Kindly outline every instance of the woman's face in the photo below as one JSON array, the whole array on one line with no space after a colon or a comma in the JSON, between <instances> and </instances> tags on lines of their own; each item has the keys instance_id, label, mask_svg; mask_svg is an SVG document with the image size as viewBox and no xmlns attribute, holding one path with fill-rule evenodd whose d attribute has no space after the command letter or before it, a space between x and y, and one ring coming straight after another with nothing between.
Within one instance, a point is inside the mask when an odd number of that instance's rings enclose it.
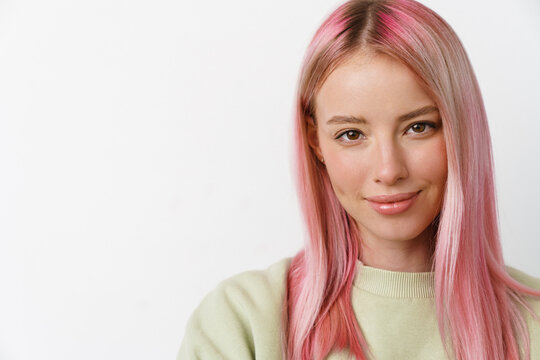
<instances>
[{"instance_id":1,"label":"woman's face","mask_svg":"<svg viewBox=\"0 0 540 360\"><path fill-rule=\"evenodd\" d=\"M441 119L435 104L420 86L411 70L401 63L385 55L356 55L338 67L330 74L317 95L315 105L316 129L310 127L309 136L311 146L319 157L323 159L336 195L343 207L355 220L363 240L369 242L385 240L389 241L424 240L429 236L427 228L440 211L447 175L447 159ZM399 198L384 198L384 196L397 194Z\"/></svg>"}]
</instances>

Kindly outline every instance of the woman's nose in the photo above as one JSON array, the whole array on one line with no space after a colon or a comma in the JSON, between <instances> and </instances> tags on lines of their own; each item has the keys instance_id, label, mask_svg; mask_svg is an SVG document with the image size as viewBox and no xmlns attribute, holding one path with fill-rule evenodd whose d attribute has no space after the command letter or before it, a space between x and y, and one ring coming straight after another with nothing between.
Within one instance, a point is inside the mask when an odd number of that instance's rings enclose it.
<instances>
[{"instance_id":1,"label":"woman's nose","mask_svg":"<svg viewBox=\"0 0 540 360\"><path fill-rule=\"evenodd\" d=\"M375 153L373 157L374 163L374 181L386 185L392 185L396 183L401 179L404 179L408 177L408 173L405 159L405 155L402 149L396 143L390 141L381 143L376 146Z\"/></svg>"}]
</instances>

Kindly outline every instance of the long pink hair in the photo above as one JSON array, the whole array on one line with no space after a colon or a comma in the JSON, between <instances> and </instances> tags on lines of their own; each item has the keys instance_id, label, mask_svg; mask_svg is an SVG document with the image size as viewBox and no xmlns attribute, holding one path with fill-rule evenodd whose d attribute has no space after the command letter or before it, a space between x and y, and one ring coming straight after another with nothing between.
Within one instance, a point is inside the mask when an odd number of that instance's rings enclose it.
<instances>
[{"instance_id":1,"label":"long pink hair","mask_svg":"<svg viewBox=\"0 0 540 360\"><path fill-rule=\"evenodd\" d=\"M538 319L524 299L524 295L540 296L540 292L523 286L508 275L503 259L498 229L491 143L486 115L479 87L467 55L457 35L445 21L430 9L413 0L351 0L336 9L319 28L308 48L300 75L297 97L295 140L296 148L297 187L306 225L308 240L304 249L292 260L287 279L287 300L284 306L284 358L293 360L322 359L334 350L346 349L358 359L370 358L370 353L353 311L350 298L357 259L361 258L358 235L354 220L347 214L334 194L327 172L309 145L307 134L308 122L314 122L314 100L316 94L329 74L346 58L360 49L383 53L403 62L417 75L421 84L439 108L442 119L447 152L448 174L442 210L434 223L434 262L437 318L442 340L448 355L458 359L471 360L520 359L520 345L526 358L530 358L530 342L527 326L519 307L523 306Z\"/></svg>"}]
</instances>

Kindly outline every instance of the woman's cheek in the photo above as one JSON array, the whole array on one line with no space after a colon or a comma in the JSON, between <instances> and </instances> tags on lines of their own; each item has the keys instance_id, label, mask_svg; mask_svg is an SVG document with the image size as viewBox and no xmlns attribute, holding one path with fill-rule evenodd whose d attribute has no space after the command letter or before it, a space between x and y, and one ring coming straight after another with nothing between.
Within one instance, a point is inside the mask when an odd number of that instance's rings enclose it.
<instances>
[{"instance_id":1,"label":"woman's cheek","mask_svg":"<svg viewBox=\"0 0 540 360\"><path fill-rule=\"evenodd\" d=\"M424 144L424 146L416 148L415 150L409 154L409 164L413 166L413 167L409 172L428 180L431 182L440 182L446 180L447 172L447 163L444 139L441 133L441 136L434 138L432 142Z\"/></svg>"},{"instance_id":2,"label":"woman's cheek","mask_svg":"<svg viewBox=\"0 0 540 360\"><path fill-rule=\"evenodd\" d=\"M332 156L327 163L327 168L334 190L339 198L350 197L349 201L356 197L362 193L361 189L363 182L362 176L367 173L366 172L368 164L365 164L359 154L342 154L339 156Z\"/></svg>"}]
</instances>

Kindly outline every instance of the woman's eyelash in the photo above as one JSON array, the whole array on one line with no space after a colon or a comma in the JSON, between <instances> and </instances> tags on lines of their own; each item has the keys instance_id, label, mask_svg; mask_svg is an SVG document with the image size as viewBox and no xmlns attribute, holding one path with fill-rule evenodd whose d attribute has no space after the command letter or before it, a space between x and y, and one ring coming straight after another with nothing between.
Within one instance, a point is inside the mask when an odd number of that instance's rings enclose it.
<instances>
[{"instance_id":1,"label":"woman's eyelash","mask_svg":"<svg viewBox=\"0 0 540 360\"><path fill-rule=\"evenodd\" d=\"M336 139L347 142L351 142L359 139L358 138L364 134L357 130L353 130L352 129L341 132L336 138ZM348 136L356 136L358 137L356 138L352 138L354 139L348 138L348 140L342 140L346 137L350 137Z\"/></svg>"},{"instance_id":2,"label":"woman's eyelash","mask_svg":"<svg viewBox=\"0 0 540 360\"><path fill-rule=\"evenodd\" d=\"M423 131L428 127L432 129L436 129L437 127L436 123L423 121L424 122L417 122L410 125L407 130L408 131L412 129L416 126L420 126L421 132L412 132L419 134L425 133L427 131Z\"/></svg>"}]
</instances>

